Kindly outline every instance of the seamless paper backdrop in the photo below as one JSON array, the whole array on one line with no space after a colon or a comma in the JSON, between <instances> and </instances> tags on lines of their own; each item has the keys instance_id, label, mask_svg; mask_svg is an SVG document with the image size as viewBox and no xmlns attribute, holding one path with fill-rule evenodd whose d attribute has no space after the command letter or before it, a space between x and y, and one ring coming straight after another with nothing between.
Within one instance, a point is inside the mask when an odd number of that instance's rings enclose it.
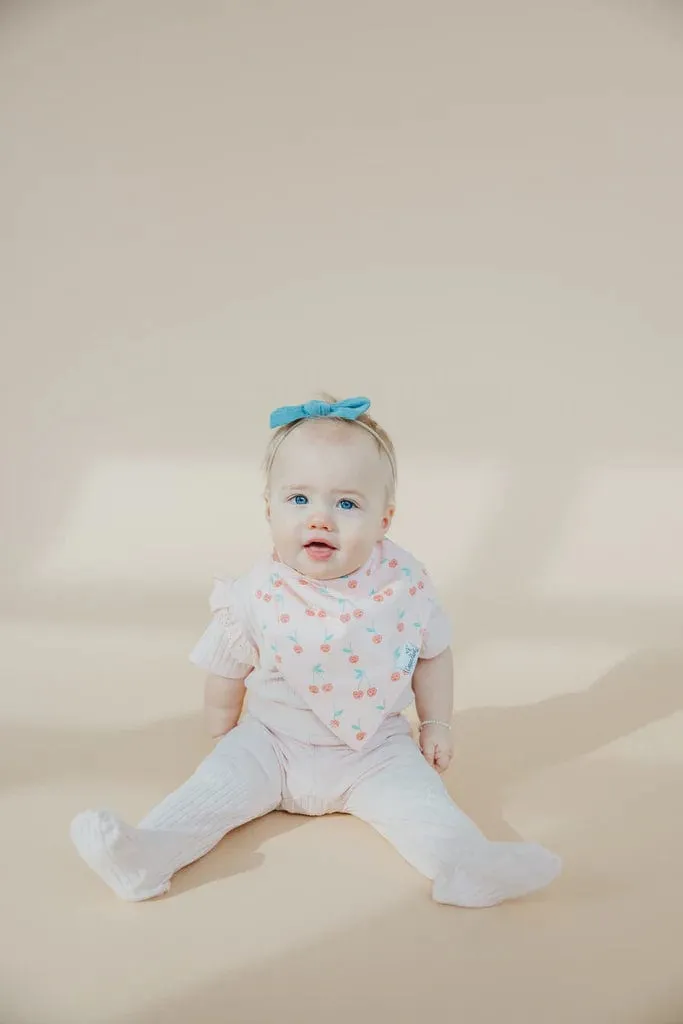
<instances>
[{"instance_id":1,"label":"seamless paper backdrop","mask_svg":"<svg viewBox=\"0 0 683 1024\"><path fill-rule=\"evenodd\" d=\"M683 152L683 17L674 2L359 2L171 0L14 1L0 7L0 129L3 145L0 335L4 359L1 390L0 774L3 868L0 878L0 1021L12 1024L280 1022L461 1019L469 1024L677 1024L681 1021L683 700L683 461L681 263ZM399 509L392 536L427 562L454 622L458 756L445 781L456 799L492 837L537 839L563 854L567 872L551 891L483 914L431 905L426 884L363 824L334 817L314 821L277 815L246 827L178 877L169 898L143 906L124 906L79 862L68 841L68 821L84 806L112 806L132 821L188 774L208 749L200 716L202 682L186 657L205 622L212 574L242 572L266 544L260 466L271 407L305 400L320 390L367 395L399 448Z\"/></svg>"}]
</instances>

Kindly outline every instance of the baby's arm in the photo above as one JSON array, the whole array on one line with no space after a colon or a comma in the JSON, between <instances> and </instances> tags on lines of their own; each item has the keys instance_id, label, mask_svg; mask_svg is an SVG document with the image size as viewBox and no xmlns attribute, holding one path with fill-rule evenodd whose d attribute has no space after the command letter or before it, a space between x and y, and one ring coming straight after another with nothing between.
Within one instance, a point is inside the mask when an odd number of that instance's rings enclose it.
<instances>
[{"instance_id":1,"label":"baby's arm","mask_svg":"<svg viewBox=\"0 0 683 1024\"><path fill-rule=\"evenodd\" d=\"M218 739L234 728L238 723L241 713L246 690L244 679L229 679L212 674L207 677L205 685L204 704L206 723L212 739Z\"/></svg>"},{"instance_id":2,"label":"baby's arm","mask_svg":"<svg viewBox=\"0 0 683 1024\"><path fill-rule=\"evenodd\" d=\"M453 716L453 666L452 653L450 647L432 659L419 659L413 675L412 685L415 698L416 707L420 722L433 721L444 723L443 725L425 725L420 732L420 746L427 761L440 772L445 771L452 757L453 751L452 733L448 726Z\"/></svg>"}]
</instances>

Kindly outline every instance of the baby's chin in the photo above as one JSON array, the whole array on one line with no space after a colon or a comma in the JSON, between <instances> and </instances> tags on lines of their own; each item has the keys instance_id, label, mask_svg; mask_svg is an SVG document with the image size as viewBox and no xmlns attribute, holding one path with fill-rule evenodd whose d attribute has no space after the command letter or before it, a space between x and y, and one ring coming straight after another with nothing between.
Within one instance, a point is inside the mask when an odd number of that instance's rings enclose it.
<instances>
[{"instance_id":1,"label":"baby's chin","mask_svg":"<svg viewBox=\"0 0 683 1024\"><path fill-rule=\"evenodd\" d=\"M348 567L348 559L344 558L343 553L336 550L331 557L323 562L312 559L304 548L299 558L299 571L313 579L324 581L336 579L343 577L354 571L356 567Z\"/></svg>"}]
</instances>

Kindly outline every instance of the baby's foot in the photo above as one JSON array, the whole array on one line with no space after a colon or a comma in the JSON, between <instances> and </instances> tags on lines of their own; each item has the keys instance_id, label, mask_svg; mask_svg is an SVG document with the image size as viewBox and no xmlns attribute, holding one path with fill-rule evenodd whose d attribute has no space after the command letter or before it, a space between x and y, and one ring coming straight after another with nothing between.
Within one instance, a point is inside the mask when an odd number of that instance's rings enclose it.
<instances>
[{"instance_id":1,"label":"baby's foot","mask_svg":"<svg viewBox=\"0 0 683 1024\"><path fill-rule=\"evenodd\" d=\"M154 835L127 825L108 811L90 811L81 812L71 823L70 832L71 838L82 858L120 898L130 901L145 900L165 893L170 888L170 879L159 880L159 872L150 870L158 858L158 850L153 849Z\"/></svg>"},{"instance_id":2,"label":"baby's foot","mask_svg":"<svg viewBox=\"0 0 683 1024\"><path fill-rule=\"evenodd\" d=\"M559 875L561 868L561 858L535 843L508 842L492 842L466 852L453 864L439 874L433 884L433 897L436 902L466 907L488 907L529 894L548 885Z\"/></svg>"}]
</instances>

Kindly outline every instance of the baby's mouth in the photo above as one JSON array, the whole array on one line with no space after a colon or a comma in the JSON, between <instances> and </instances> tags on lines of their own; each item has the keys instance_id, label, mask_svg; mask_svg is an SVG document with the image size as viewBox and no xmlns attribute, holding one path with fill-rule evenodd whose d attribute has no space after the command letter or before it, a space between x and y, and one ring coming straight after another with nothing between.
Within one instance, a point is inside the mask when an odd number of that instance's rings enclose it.
<instances>
[{"instance_id":1,"label":"baby's mouth","mask_svg":"<svg viewBox=\"0 0 683 1024\"><path fill-rule=\"evenodd\" d=\"M325 541L318 540L311 541L304 545L304 548L311 558L318 560L323 560L329 558L337 549L331 544Z\"/></svg>"}]
</instances>

